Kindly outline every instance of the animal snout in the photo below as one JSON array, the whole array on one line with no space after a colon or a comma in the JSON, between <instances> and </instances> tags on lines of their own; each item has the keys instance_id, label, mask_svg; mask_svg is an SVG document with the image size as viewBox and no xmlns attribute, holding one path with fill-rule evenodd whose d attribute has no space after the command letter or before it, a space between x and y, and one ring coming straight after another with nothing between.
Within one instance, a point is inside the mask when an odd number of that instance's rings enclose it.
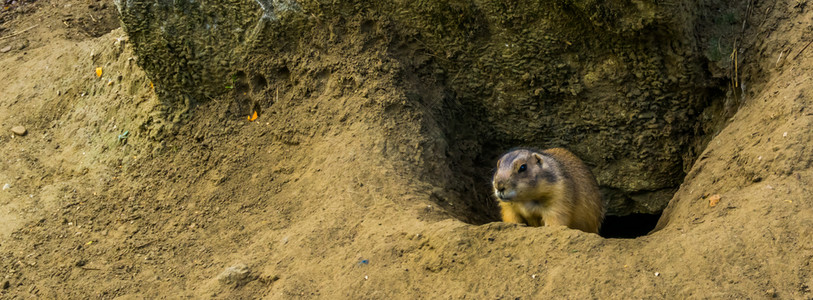
<instances>
[{"instance_id":1,"label":"animal snout","mask_svg":"<svg viewBox=\"0 0 813 300\"><path fill-rule=\"evenodd\" d=\"M495 191L504 192L506 189L506 185L504 181L500 180L494 180L492 183L495 190Z\"/></svg>"},{"instance_id":2,"label":"animal snout","mask_svg":"<svg viewBox=\"0 0 813 300\"><path fill-rule=\"evenodd\" d=\"M516 195L515 191L508 189L507 185L503 182L493 182L495 198L496 196L499 200L506 201L507 201L511 199Z\"/></svg>"},{"instance_id":3,"label":"animal snout","mask_svg":"<svg viewBox=\"0 0 813 300\"><path fill-rule=\"evenodd\" d=\"M504 185L500 183L494 183L494 188L495 196L498 198L503 198L506 188L505 185Z\"/></svg>"}]
</instances>

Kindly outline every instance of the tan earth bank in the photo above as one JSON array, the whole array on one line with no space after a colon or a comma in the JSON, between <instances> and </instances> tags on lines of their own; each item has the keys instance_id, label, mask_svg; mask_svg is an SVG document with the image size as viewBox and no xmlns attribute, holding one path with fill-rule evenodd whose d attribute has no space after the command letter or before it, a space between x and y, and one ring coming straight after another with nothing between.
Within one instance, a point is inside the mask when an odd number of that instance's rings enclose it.
<instances>
[{"instance_id":1,"label":"tan earth bank","mask_svg":"<svg viewBox=\"0 0 813 300\"><path fill-rule=\"evenodd\" d=\"M373 298L672 298L813 298L813 187L813 123L813 47L809 47L813 14L801 0L754 4L748 26L742 36L736 86L742 92L735 105L739 107L690 168L652 234L632 239L610 239L561 227L532 228L495 222L491 216L462 218L467 209L432 181L453 171L436 161L438 127L432 117L392 99L399 99L391 78L372 78L367 98L344 93L341 78L279 86L283 91L262 95L275 100L251 123L232 100L241 96L236 90L193 107L177 120L165 120L166 104L157 98L150 80L139 67L125 33L109 20L116 12L100 1L19 1L3 11L0 38L0 60L0 128L0 186L0 297L13 299L100 298ZM20 137L10 130L23 125L28 133Z\"/></svg>"}]
</instances>

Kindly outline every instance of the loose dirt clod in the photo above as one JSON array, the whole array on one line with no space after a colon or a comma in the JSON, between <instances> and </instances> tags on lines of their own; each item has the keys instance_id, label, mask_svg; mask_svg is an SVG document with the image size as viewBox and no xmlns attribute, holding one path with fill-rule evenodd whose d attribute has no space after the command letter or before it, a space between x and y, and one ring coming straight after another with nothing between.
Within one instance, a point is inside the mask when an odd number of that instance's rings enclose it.
<instances>
[{"instance_id":1,"label":"loose dirt clod","mask_svg":"<svg viewBox=\"0 0 813 300\"><path fill-rule=\"evenodd\" d=\"M255 278L251 275L251 271L246 265L242 264L238 264L233 266L226 268L226 270L218 275L217 278L220 283L227 285L231 285L240 286L251 281Z\"/></svg>"}]
</instances>

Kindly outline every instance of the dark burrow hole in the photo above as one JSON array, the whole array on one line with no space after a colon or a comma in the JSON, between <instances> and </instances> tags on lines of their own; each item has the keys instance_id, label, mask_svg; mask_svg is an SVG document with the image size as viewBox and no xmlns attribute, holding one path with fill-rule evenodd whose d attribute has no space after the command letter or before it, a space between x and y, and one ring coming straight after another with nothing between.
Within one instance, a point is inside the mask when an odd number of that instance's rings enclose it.
<instances>
[{"instance_id":1,"label":"dark burrow hole","mask_svg":"<svg viewBox=\"0 0 813 300\"><path fill-rule=\"evenodd\" d=\"M656 226L661 216L661 213L653 214L642 214L632 214L624 216L606 216L599 234L605 238L615 238L630 239L635 238L649 234Z\"/></svg>"},{"instance_id":2,"label":"dark burrow hole","mask_svg":"<svg viewBox=\"0 0 813 300\"><path fill-rule=\"evenodd\" d=\"M482 120L483 112L476 107L477 102L458 99L456 93L443 86L437 86L433 89L426 87L433 86L428 82L422 82L420 91L416 89L413 102L425 102L429 99L437 99L443 109L438 110L436 118L445 121L439 123L450 146L447 152L452 176L445 183L445 188L433 194L432 200L442 209L444 213L469 224L482 225L501 221L499 204L493 195L491 180L499 157L513 147L527 147L541 149L560 147L568 148L568 143L506 138L493 133L502 130L489 123L475 120ZM599 233L603 238L622 239L632 239L650 234L658 224L664 209L677 191L688 170L696 161L716 132L722 129L736 110L726 110L727 95L724 84L718 87L712 86L698 92L700 98L697 110L703 111L685 121L696 124L695 131L684 133L681 137L687 140L675 154L674 158L681 161L671 171L674 178L680 178L668 186L663 186L653 190L625 191L600 183L601 192L608 210ZM601 167L588 159L581 157L594 173ZM415 71L414 76L432 76ZM651 207L640 203L654 203Z\"/></svg>"},{"instance_id":3,"label":"dark burrow hole","mask_svg":"<svg viewBox=\"0 0 813 300\"><path fill-rule=\"evenodd\" d=\"M469 115L469 119L461 117L443 116L444 110L438 118L457 120L445 124L450 145L461 146L448 152L458 156L451 165L452 173L456 175L448 183L447 189L437 193L432 199L447 214L469 224L482 225L501 221L499 205L493 195L491 180L496 162L503 153L516 146L527 146L528 141L516 140L490 140L486 138L488 130L495 131L487 125L480 125L464 121L478 119ZM679 183L654 191L632 192L621 191L605 186L600 186L605 203L610 203L599 234L604 238L619 239L632 239L650 234L656 227L662 215L662 210L677 190ZM706 93L706 102L703 108L710 117L703 124L704 128L687 137L690 141L685 146L690 153L701 154L713 133L724 127L726 118L731 116L731 112L725 114L721 104L725 98L725 94L711 87ZM456 105L453 92L441 92L434 96L458 113L466 110ZM649 197L660 199L658 203L661 209L653 208L629 207L637 204L636 200ZM698 156L684 155L686 151L678 152L684 168L693 165ZM674 172L676 177L684 178L686 169L679 169ZM417 101L432 97L419 94ZM595 167L588 161L584 161L590 167ZM460 115L472 114L477 115L471 112L465 112ZM476 156L465 156L474 152ZM539 147L531 146L531 148L544 149Z\"/></svg>"},{"instance_id":4,"label":"dark burrow hole","mask_svg":"<svg viewBox=\"0 0 813 300\"><path fill-rule=\"evenodd\" d=\"M265 90L268 84L267 80L266 79L263 75L259 74L254 74L250 83L251 87L252 93L256 94L260 94L263 90Z\"/></svg>"},{"instance_id":5,"label":"dark burrow hole","mask_svg":"<svg viewBox=\"0 0 813 300\"><path fill-rule=\"evenodd\" d=\"M225 89L230 92L233 100L230 104L228 110L234 117L243 117L250 116L256 109L256 102L252 101L251 96L249 92L252 84L262 84L262 82L258 82L255 75L251 80L251 84L246 73L242 71L238 71L233 75L231 75Z\"/></svg>"}]
</instances>

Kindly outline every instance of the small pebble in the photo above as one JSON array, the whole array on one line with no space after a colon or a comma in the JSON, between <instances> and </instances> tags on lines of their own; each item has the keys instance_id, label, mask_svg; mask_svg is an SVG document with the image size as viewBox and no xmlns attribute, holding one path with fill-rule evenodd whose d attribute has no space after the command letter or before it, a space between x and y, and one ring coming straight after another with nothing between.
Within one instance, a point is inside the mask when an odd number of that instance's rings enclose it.
<instances>
[{"instance_id":1,"label":"small pebble","mask_svg":"<svg viewBox=\"0 0 813 300\"><path fill-rule=\"evenodd\" d=\"M78 267L82 267L86 265L87 264L87 260L83 259L79 259L79 260L75 262L75 266Z\"/></svg>"},{"instance_id":2,"label":"small pebble","mask_svg":"<svg viewBox=\"0 0 813 300\"><path fill-rule=\"evenodd\" d=\"M0 53L5 53L10 51L12 47L11 46L7 46L5 47L1 49L0 48Z\"/></svg>"},{"instance_id":3,"label":"small pebble","mask_svg":"<svg viewBox=\"0 0 813 300\"><path fill-rule=\"evenodd\" d=\"M709 207L714 207L718 204L721 199L721 195L717 194L713 195L708 198L709 202Z\"/></svg>"},{"instance_id":4,"label":"small pebble","mask_svg":"<svg viewBox=\"0 0 813 300\"><path fill-rule=\"evenodd\" d=\"M10 184L7 183L3 185L2 190L5 190L10 188L11 187Z\"/></svg>"},{"instance_id":5,"label":"small pebble","mask_svg":"<svg viewBox=\"0 0 813 300\"><path fill-rule=\"evenodd\" d=\"M656 277L660 275L660 273L659 272L655 272L654 274Z\"/></svg>"},{"instance_id":6,"label":"small pebble","mask_svg":"<svg viewBox=\"0 0 813 300\"><path fill-rule=\"evenodd\" d=\"M11 128L11 131L15 134L21 136L25 135L27 132L26 128L22 126L15 126Z\"/></svg>"}]
</instances>

